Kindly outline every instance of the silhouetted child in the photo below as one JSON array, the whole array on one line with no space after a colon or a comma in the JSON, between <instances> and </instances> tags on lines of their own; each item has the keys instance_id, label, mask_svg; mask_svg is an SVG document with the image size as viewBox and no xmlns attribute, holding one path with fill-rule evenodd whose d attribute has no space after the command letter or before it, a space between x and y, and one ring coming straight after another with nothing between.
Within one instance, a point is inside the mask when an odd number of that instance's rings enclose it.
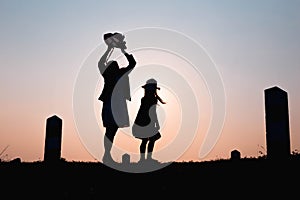
<instances>
[{"instance_id":1,"label":"silhouetted child","mask_svg":"<svg viewBox=\"0 0 300 200\"><path fill-rule=\"evenodd\" d=\"M151 161L157 161L152 158L152 154L154 147L156 141L162 137L159 131L160 127L157 116L156 108L158 101L165 105L165 102L158 96L157 91L161 89L157 85L157 81L154 79L148 79L146 84L141 87L144 88L144 97L142 97L140 106L132 128L132 132L133 136L137 138L142 140L140 146L140 158L139 162L142 162L146 160ZM147 155L146 152L146 147L147 149Z\"/></svg>"}]
</instances>

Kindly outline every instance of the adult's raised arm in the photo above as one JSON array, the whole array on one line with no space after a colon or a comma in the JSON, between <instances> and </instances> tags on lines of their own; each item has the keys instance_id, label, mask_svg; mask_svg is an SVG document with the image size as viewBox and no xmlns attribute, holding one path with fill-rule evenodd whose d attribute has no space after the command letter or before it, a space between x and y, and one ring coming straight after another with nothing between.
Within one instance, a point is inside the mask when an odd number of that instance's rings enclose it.
<instances>
[{"instance_id":1,"label":"adult's raised arm","mask_svg":"<svg viewBox=\"0 0 300 200\"><path fill-rule=\"evenodd\" d=\"M128 66L126 68L128 71L132 69L136 66L136 61L133 55L131 54L126 53L128 52L122 51L127 59L128 61Z\"/></svg>"},{"instance_id":2,"label":"adult's raised arm","mask_svg":"<svg viewBox=\"0 0 300 200\"><path fill-rule=\"evenodd\" d=\"M105 52L101 57L98 62L98 68L101 74L103 74L107 66L106 65L107 60L109 55L113 49L111 46L108 46L106 51Z\"/></svg>"}]
</instances>

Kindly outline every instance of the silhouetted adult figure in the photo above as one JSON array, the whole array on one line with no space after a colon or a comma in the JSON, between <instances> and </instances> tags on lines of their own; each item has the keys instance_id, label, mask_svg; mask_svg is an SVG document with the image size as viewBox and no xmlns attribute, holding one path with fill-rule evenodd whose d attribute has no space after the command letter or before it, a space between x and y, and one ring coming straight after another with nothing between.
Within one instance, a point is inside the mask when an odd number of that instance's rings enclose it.
<instances>
[{"instance_id":1,"label":"silhouetted adult figure","mask_svg":"<svg viewBox=\"0 0 300 200\"><path fill-rule=\"evenodd\" d=\"M127 127L129 126L129 119L127 107L127 100L131 101L129 79L128 75L136 65L136 62L132 54L125 53L126 46L126 42L124 40L125 37L119 33L108 33L104 35L104 40L107 45L107 49L100 59L98 63L98 67L100 72L104 79L104 86L102 91L98 99L103 102L102 112L101 113L103 125L106 129L104 139L104 149L105 151L102 159L103 163L115 163L111 155L111 151L114 139L117 132L118 128ZM108 61L110 55L115 48L119 48L124 55L128 59L128 64L126 67L120 68L117 61L115 60Z\"/></svg>"},{"instance_id":2,"label":"silhouetted adult figure","mask_svg":"<svg viewBox=\"0 0 300 200\"><path fill-rule=\"evenodd\" d=\"M141 87L144 88L144 95L141 100L141 103L132 128L132 133L135 138L141 139L140 149L140 158L139 162L142 163L145 161L158 161L154 159L153 160L152 155L154 147L156 141L161 138L160 129L160 125L157 117L157 113L156 106L158 105L158 101L164 105L165 103L156 92L161 89L157 85L157 81L152 78L147 80L146 84ZM147 148L147 153L146 151Z\"/></svg>"}]
</instances>

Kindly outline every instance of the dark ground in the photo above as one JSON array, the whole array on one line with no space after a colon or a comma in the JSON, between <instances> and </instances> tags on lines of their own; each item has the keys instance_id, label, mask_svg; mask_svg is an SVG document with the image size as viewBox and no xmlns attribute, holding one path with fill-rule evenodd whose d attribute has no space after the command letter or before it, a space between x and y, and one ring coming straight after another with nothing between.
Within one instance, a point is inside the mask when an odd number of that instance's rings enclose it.
<instances>
[{"instance_id":1,"label":"dark ground","mask_svg":"<svg viewBox=\"0 0 300 200\"><path fill-rule=\"evenodd\" d=\"M51 165L41 162L24 163L22 162L0 162L1 199L108 199L115 199L119 198L132 199L145 199L154 198L158 199L167 198L203 199L224 198L229 199L270 198L299 199L300 193L300 158L294 158L278 161L272 161L265 159L258 159L225 160L201 162L178 162L170 163L158 170L145 173L132 173L120 171L106 166L100 163L72 162L61 161L61 162Z\"/></svg>"}]
</instances>

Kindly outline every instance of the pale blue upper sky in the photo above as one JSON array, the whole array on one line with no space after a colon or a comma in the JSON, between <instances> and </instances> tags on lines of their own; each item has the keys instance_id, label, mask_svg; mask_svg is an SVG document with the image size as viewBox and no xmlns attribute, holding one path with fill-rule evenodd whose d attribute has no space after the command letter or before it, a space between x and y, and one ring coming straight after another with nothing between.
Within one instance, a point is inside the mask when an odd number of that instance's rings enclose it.
<instances>
[{"instance_id":1,"label":"pale blue upper sky","mask_svg":"<svg viewBox=\"0 0 300 200\"><path fill-rule=\"evenodd\" d=\"M254 0L250 1L242 0L197 0L133 1L59 0L44 1L32 0L0 0L0 64L1 70L0 77L1 105L0 149L8 145L19 146L13 142L18 139L18 130L12 125L26 118L33 119L28 124L42 120L52 113L59 113L66 118L72 118L72 96L74 81L82 63L92 50L102 42L102 33L109 31L125 31L142 27L161 27L178 31L189 36L204 46L218 67L223 81L227 98L227 117L224 128L237 124L242 125L246 129L257 125L260 132L263 127L263 121L257 124L257 117L253 113L257 111L260 118L263 113L263 89L276 85L289 92L291 123L291 128L295 131L292 136L292 149L300 149L299 135L300 128L297 121L300 117L300 96L299 92L300 58L299 54L300 50L300 0ZM246 155L255 155L257 144L264 145L264 135L258 135L250 136L240 133L227 133L227 138L235 138L231 144L239 143L238 148L243 149L247 144L239 139L245 139L249 142L249 146L254 146L254 150L244 149ZM43 130L43 124L35 130L27 130L28 137L21 138L28 141L35 136L40 143L35 148L36 154L24 153L23 157L28 160L34 160L42 156L43 136L37 134ZM65 156L71 159L81 159L67 150L70 145L65 141ZM10 155L15 156L21 155L26 145L11 150ZM224 156L233 145L224 148L225 154L216 151L211 157ZM73 133L65 133L73 137L78 137ZM219 144L226 145L222 141L222 136ZM6 139L9 133L12 139ZM33 104L36 109L32 112Z\"/></svg>"}]
</instances>

